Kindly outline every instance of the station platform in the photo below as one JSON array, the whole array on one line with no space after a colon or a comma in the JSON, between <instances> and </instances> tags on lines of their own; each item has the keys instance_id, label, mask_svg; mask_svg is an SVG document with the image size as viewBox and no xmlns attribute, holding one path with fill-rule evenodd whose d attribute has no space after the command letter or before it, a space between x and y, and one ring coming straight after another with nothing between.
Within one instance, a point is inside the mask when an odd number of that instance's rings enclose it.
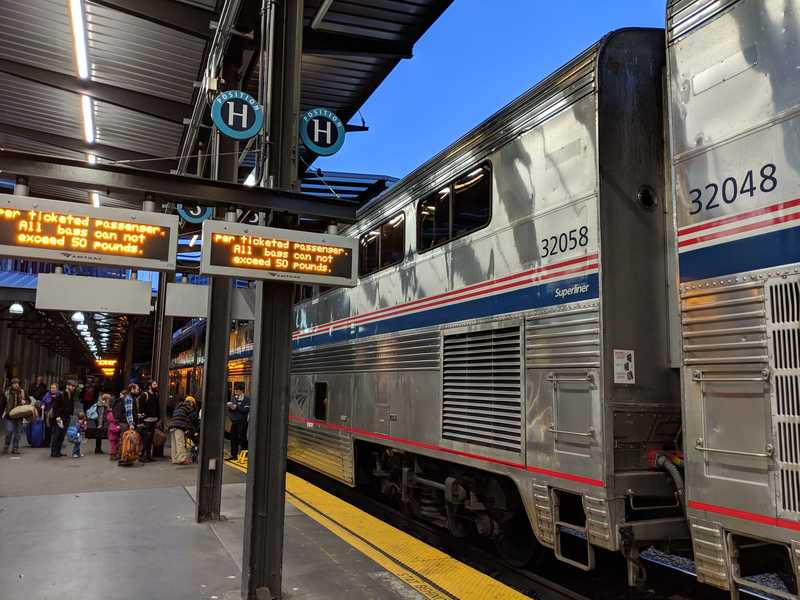
<instances>
[{"instance_id":1,"label":"station platform","mask_svg":"<svg viewBox=\"0 0 800 600\"><path fill-rule=\"evenodd\" d=\"M241 467L226 463L222 508L225 518L217 523L194 523L196 467L174 466L167 460L122 469L103 455L89 454L79 459L50 459L48 449L23 448L21 456L0 456L0 530L4 535L0 559L0 596L5 600L77 597L86 600L144 598L233 600L239 598L245 485ZM524 599L528 597L369 515L296 476L288 475L286 515L283 598L297 600L344 598L350 600L492 598Z\"/></svg>"}]
</instances>

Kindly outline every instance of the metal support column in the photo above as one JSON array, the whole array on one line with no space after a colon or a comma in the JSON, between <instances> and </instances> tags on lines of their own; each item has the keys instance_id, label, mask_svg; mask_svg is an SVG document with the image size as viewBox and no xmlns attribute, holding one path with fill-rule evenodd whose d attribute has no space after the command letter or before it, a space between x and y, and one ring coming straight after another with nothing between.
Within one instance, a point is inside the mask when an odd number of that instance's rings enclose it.
<instances>
[{"instance_id":1,"label":"metal support column","mask_svg":"<svg viewBox=\"0 0 800 600\"><path fill-rule=\"evenodd\" d=\"M206 327L205 360L203 375L202 399L203 415L200 426L199 471L197 490L196 519L200 522L220 519L224 452L224 421L227 397L227 367L231 318L232 280L222 277L210 277L209 281L208 312ZM219 180L236 181L238 162L233 141L221 135L216 149L219 168ZM236 66L227 64L223 68L223 77L228 87L233 88L238 84ZM217 209L216 216L230 219L230 215ZM235 211L232 216L235 221Z\"/></svg>"},{"instance_id":2,"label":"metal support column","mask_svg":"<svg viewBox=\"0 0 800 600\"><path fill-rule=\"evenodd\" d=\"M242 579L242 599L251 600L281 598L284 528L285 482L288 427L291 312L294 290L292 285L260 282L257 289L253 369L254 380L248 436L249 442ZM268 122L270 146L267 177L276 187L297 188L298 168L297 146L300 92L300 66L302 50L303 2L286 0L275 4L272 38L273 52L270 63L272 87L271 94L272 108ZM278 227L288 225L279 216L272 220Z\"/></svg>"},{"instance_id":3,"label":"metal support column","mask_svg":"<svg viewBox=\"0 0 800 600\"><path fill-rule=\"evenodd\" d=\"M154 363L153 374L159 384L161 390L159 395L160 405L160 411L162 422L166 423L166 415L169 392L169 367L171 355L173 326L173 317L165 315L166 293L167 284L175 282L175 272L165 273L161 272L159 276L159 292L164 288L163 302L159 311L159 318L161 322L159 344L158 361Z\"/></svg>"}]
</instances>

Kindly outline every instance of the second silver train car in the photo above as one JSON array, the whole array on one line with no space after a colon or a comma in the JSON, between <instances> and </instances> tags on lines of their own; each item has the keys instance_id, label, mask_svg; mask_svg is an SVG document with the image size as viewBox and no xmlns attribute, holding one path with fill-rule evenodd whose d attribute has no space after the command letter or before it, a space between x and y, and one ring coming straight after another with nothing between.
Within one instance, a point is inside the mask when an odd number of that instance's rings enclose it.
<instances>
[{"instance_id":1,"label":"second silver train car","mask_svg":"<svg viewBox=\"0 0 800 600\"><path fill-rule=\"evenodd\" d=\"M681 299L680 308L683 355L682 376L688 510L698 579L738 594L740 588L751 588L780 598L797 598L797 574L800 569L800 4L795 0L682 0L669 6L668 37L670 139ZM782 579L752 578L759 573L779 573Z\"/></svg>"},{"instance_id":2,"label":"second silver train car","mask_svg":"<svg viewBox=\"0 0 800 600\"><path fill-rule=\"evenodd\" d=\"M370 483L410 511L449 528L456 536L475 532L491 537L510 560L525 561L538 546L552 547L559 558L585 570L594 567L594 547L622 551L629 560L631 581L638 579L637 548L657 540L688 536L672 478L653 464L677 453L681 428L678 371L670 367L667 279L670 227L665 209L662 86L665 35L659 30L631 29L615 32L493 116L365 207L347 234L361 240L361 279L357 288L333 290L296 307L291 392L289 457L351 485Z\"/></svg>"}]
</instances>

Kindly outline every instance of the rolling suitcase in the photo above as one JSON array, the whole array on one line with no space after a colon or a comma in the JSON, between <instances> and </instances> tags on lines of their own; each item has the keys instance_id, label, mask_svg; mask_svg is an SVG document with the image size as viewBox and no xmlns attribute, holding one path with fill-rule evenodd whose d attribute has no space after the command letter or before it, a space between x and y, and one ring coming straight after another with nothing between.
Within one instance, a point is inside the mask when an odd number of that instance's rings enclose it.
<instances>
[{"instance_id":1,"label":"rolling suitcase","mask_svg":"<svg viewBox=\"0 0 800 600\"><path fill-rule=\"evenodd\" d=\"M37 448L44 445L44 419L37 419L28 423L26 427L26 435L29 446Z\"/></svg>"}]
</instances>

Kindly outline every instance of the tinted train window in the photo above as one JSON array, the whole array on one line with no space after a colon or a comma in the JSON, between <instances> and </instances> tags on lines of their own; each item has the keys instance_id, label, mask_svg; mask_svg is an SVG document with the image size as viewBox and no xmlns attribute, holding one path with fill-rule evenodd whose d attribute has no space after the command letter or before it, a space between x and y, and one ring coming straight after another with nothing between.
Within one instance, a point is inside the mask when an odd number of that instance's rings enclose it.
<instances>
[{"instance_id":1,"label":"tinted train window","mask_svg":"<svg viewBox=\"0 0 800 600\"><path fill-rule=\"evenodd\" d=\"M491 205L492 191L491 164L487 162L457 179L451 184L419 202L418 207L418 238L417 247L420 252L427 250L486 226L491 221Z\"/></svg>"},{"instance_id":2,"label":"tinted train window","mask_svg":"<svg viewBox=\"0 0 800 600\"><path fill-rule=\"evenodd\" d=\"M455 182L453 186L452 237L455 238L480 228L489 222L491 215L491 172L488 165L483 165Z\"/></svg>"},{"instance_id":3,"label":"tinted train window","mask_svg":"<svg viewBox=\"0 0 800 600\"><path fill-rule=\"evenodd\" d=\"M315 420L323 421L327 420L328 398L327 382L316 382L314 385L314 394L313 415Z\"/></svg>"},{"instance_id":4,"label":"tinted train window","mask_svg":"<svg viewBox=\"0 0 800 600\"><path fill-rule=\"evenodd\" d=\"M364 276L382 269L402 262L404 256L405 236L405 217L403 213L399 213L361 236L360 243L359 275Z\"/></svg>"},{"instance_id":5,"label":"tinted train window","mask_svg":"<svg viewBox=\"0 0 800 600\"><path fill-rule=\"evenodd\" d=\"M375 229L361 236L360 243L359 274L363 276L378 270L379 266L379 253L380 233L380 229Z\"/></svg>"},{"instance_id":6,"label":"tinted train window","mask_svg":"<svg viewBox=\"0 0 800 600\"><path fill-rule=\"evenodd\" d=\"M405 218L404 214L400 213L385 223L381 227L380 260L380 269L402 262L404 255L404 244Z\"/></svg>"},{"instance_id":7,"label":"tinted train window","mask_svg":"<svg viewBox=\"0 0 800 600\"><path fill-rule=\"evenodd\" d=\"M420 202L418 208L418 249L422 251L429 249L444 243L450 239L450 187L445 187Z\"/></svg>"}]
</instances>

